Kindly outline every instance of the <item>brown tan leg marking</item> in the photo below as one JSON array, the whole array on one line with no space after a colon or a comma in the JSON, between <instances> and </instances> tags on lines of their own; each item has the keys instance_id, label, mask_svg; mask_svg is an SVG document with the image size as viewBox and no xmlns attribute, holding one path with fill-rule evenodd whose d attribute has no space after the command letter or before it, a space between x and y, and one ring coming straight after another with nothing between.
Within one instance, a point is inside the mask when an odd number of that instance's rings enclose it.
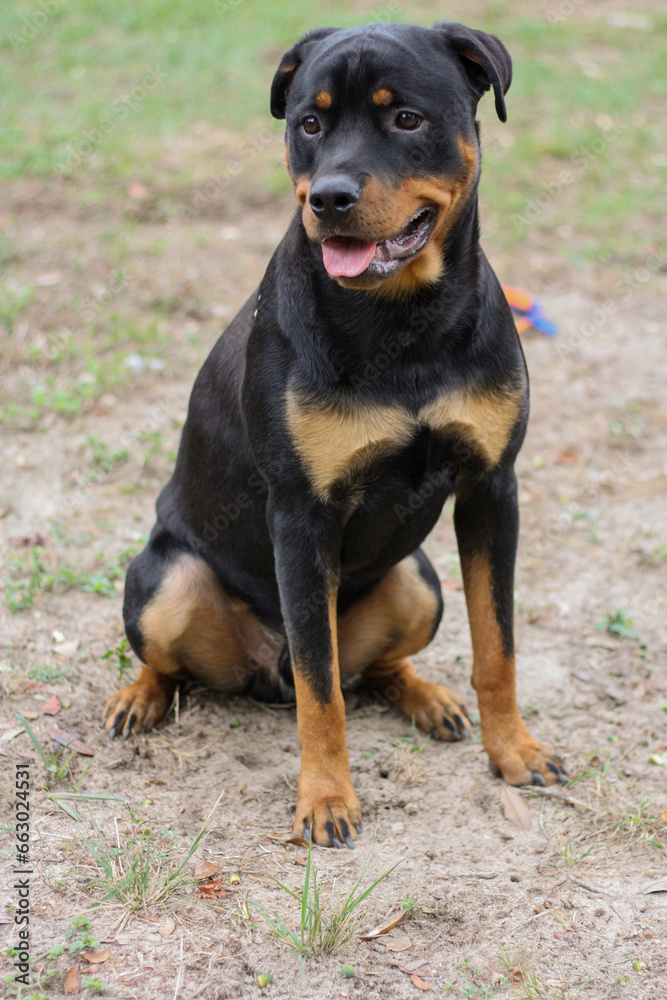
<instances>
[{"instance_id":1,"label":"brown tan leg marking","mask_svg":"<svg viewBox=\"0 0 667 1000\"><path fill-rule=\"evenodd\" d=\"M491 761L500 771L507 782L516 785L536 783L552 784L558 780L560 760L535 741L520 715L516 699L516 681L515 658L505 653L493 598L490 565L485 557L478 555L462 561L464 583L473 647L473 685L478 695L483 743Z\"/></svg>"},{"instance_id":2,"label":"brown tan leg marking","mask_svg":"<svg viewBox=\"0 0 667 1000\"><path fill-rule=\"evenodd\" d=\"M397 707L421 728L435 737L448 741L462 739L470 727L464 703L446 687L426 681L419 676L408 658L423 649L431 640L439 606L436 596L421 575L416 559L409 557L390 570L372 592L356 604L341 618L340 629L341 673L345 679L363 670L363 682Z\"/></svg>"},{"instance_id":3,"label":"brown tan leg marking","mask_svg":"<svg viewBox=\"0 0 667 1000\"><path fill-rule=\"evenodd\" d=\"M145 607L141 615L140 629L144 642L142 670L138 681L110 697L105 706L106 727L111 736L121 732L126 738L134 730L149 729L159 720L167 709L177 683L191 677L216 690L231 694L241 691L249 680L251 669L276 669L284 640L269 633L242 602L232 600L210 569L202 560L190 555L183 555L167 571L156 594Z\"/></svg>"},{"instance_id":4,"label":"brown tan leg marking","mask_svg":"<svg viewBox=\"0 0 667 1000\"><path fill-rule=\"evenodd\" d=\"M323 846L341 846L345 841L350 848L361 826L361 808L351 782L345 732L345 710L343 697L340 687L335 606L332 599L329 610L333 653L332 662L333 681L331 699L326 705L318 701L298 664L293 664L294 683L297 701L297 721L302 754L294 826L294 831L298 836L310 831L314 842Z\"/></svg>"}]
</instances>

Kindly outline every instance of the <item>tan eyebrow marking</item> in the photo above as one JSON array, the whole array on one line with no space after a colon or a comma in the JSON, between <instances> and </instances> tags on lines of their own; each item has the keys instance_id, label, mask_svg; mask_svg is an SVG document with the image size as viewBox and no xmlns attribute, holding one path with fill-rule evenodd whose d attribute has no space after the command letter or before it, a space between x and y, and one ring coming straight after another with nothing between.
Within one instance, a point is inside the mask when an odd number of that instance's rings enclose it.
<instances>
[{"instance_id":1,"label":"tan eyebrow marking","mask_svg":"<svg viewBox=\"0 0 667 1000\"><path fill-rule=\"evenodd\" d=\"M316 103L319 108L323 110L327 109L331 106L333 99L331 93L325 90L321 90L316 97Z\"/></svg>"},{"instance_id":2,"label":"tan eyebrow marking","mask_svg":"<svg viewBox=\"0 0 667 1000\"><path fill-rule=\"evenodd\" d=\"M373 95L373 102L378 106L385 107L391 104L395 98L393 94L388 88L379 88Z\"/></svg>"}]
</instances>

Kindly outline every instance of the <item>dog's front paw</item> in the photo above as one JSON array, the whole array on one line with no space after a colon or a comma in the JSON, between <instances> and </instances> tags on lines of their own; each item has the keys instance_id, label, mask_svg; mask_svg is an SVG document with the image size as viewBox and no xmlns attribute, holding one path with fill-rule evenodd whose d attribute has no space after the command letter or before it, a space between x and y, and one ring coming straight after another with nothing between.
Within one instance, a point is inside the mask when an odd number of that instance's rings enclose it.
<instances>
[{"instance_id":1,"label":"dog's front paw","mask_svg":"<svg viewBox=\"0 0 667 1000\"><path fill-rule=\"evenodd\" d=\"M352 785L348 782L337 788L326 789L327 782L321 782L316 778L303 780L303 775L299 783L299 790L293 830L296 835L305 836L320 846L341 848L346 845L349 849L354 849L354 841L362 827L360 805Z\"/></svg>"},{"instance_id":2,"label":"dog's front paw","mask_svg":"<svg viewBox=\"0 0 667 1000\"><path fill-rule=\"evenodd\" d=\"M484 744L489 757L489 765L492 772L512 785L549 785L559 782L566 782L568 773L561 758L557 756L533 740L530 732L522 721L502 735L495 734L489 738L484 737Z\"/></svg>"}]
</instances>

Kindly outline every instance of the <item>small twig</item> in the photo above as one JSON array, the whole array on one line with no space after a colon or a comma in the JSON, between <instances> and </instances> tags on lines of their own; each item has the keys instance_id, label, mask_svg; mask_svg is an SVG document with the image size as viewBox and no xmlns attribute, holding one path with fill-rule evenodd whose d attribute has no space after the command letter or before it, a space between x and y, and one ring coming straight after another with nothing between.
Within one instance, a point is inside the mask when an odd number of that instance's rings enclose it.
<instances>
[{"instance_id":1,"label":"small twig","mask_svg":"<svg viewBox=\"0 0 667 1000\"><path fill-rule=\"evenodd\" d=\"M553 914L552 909L546 909L534 914L527 920L508 929L503 931L497 935L480 944L474 951L468 953L466 958L476 954L488 945L494 942L508 934L512 934L526 927L536 919L549 913Z\"/></svg>"},{"instance_id":2,"label":"small twig","mask_svg":"<svg viewBox=\"0 0 667 1000\"><path fill-rule=\"evenodd\" d=\"M606 895L615 896L618 894L609 892L609 891L592 886L576 878L572 878L571 881L575 884L592 893Z\"/></svg>"},{"instance_id":3,"label":"small twig","mask_svg":"<svg viewBox=\"0 0 667 1000\"><path fill-rule=\"evenodd\" d=\"M547 830L546 829L544 821L544 802L542 802L539 813L539 825L545 838L548 843L551 839Z\"/></svg>"},{"instance_id":4,"label":"small twig","mask_svg":"<svg viewBox=\"0 0 667 1000\"><path fill-rule=\"evenodd\" d=\"M527 794L536 795L562 802L566 804L592 812L597 813L595 809L586 803L560 791L535 786L531 786Z\"/></svg>"},{"instance_id":5,"label":"small twig","mask_svg":"<svg viewBox=\"0 0 667 1000\"><path fill-rule=\"evenodd\" d=\"M178 972L174 996L174 1000L177 1000L182 975L183 967L183 932L181 928L180 943L180 959Z\"/></svg>"}]
</instances>

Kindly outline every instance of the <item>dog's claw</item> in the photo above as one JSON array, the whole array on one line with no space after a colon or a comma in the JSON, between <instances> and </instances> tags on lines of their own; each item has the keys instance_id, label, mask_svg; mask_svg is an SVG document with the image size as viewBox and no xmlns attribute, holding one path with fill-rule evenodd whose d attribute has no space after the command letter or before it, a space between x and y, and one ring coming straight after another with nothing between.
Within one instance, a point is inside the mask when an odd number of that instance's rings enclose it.
<instances>
[{"instance_id":1,"label":"dog's claw","mask_svg":"<svg viewBox=\"0 0 667 1000\"><path fill-rule=\"evenodd\" d=\"M109 736L110 740L114 740L116 735L116 731L114 727L112 727L109 731Z\"/></svg>"},{"instance_id":2,"label":"dog's claw","mask_svg":"<svg viewBox=\"0 0 667 1000\"><path fill-rule=\"evenodd\" d=\"M464 739L466 735L466 727L464 721L458 713L454 713L454 719L457 725L459 733L460 733Z\"/></svg>"},{"instance_id":3,"label":"dog's claw","mask_svg":"<svg viewBox=\"0 0 667 1000\"><path fill-rule=\"evenodd\" d=\"M345 836L345 842L347 846L350 850L354 850L355 846L353 841L349 833Z\"/></svg>"},{"instance_id":4,"label":"dog's claw","mask_svg":"<svg viewBox=\"0 0 667 1000\"><path fill-rule=\"evenodd\" d=\"M342 849L344 846L343 842L339 840L336 836L332 836L332 843L335 849Z\"/></svg>"},{"instance_id":5,"label":"dog's claw","mask_svg":"<svg viewBox=\"0 0 667 1000\"><path fill-rule=\"evenodd\" d=\"M545 781L543 777L540 773L536 771L532 771L532 784L539 786L545 786Z\"/></svg>"}]
</instances>

